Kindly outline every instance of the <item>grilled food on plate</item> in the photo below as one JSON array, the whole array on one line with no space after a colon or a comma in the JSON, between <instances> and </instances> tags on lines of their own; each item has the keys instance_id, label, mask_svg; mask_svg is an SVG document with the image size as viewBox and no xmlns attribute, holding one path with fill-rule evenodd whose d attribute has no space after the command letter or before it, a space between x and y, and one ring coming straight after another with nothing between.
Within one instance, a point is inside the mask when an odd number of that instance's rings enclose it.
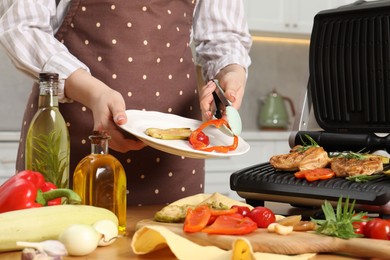
<instances>
[{"instance_id":1,"label":"grilled food on plate","mask_svg":"<svg viewBox=\"0 0 390 260\"><path fill-rule=\"evenodd\" d=\"M324 168L328 166L330 162L330 157L329 159L328 154L322 147L316 146L305 146L297 145L287 154L277 155L270 157L270 164L278 170L289 171L295 171L310 170L320 168Z\"/></svg>"}]
</instances>

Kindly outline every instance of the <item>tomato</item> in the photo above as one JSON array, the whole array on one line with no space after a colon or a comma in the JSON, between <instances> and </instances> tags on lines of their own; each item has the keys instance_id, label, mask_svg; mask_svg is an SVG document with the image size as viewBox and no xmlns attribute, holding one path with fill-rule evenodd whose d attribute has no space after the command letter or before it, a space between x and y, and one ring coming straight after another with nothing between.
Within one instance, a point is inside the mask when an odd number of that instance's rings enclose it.
<instances>
[{"instance_id":1,"label":"tomato","mask_svg":"<svg viewBox=\"0 0 390 260\"><path fill-rule=\"evenodd\" d=\"M366 226L368 221L357 221L352 223L356 234L364 235L365 229ZM367 216L363 216L362 218L363 220L368 218Z\"/></svg>"},{"instance_id":2,"label":"tomato","mask_svg":"<svg viewBox=\"0 0 390 260\"><path fill-rule=\"evenodd\" d=\"M327 168L316 168L318 169L308 170L303 170L295 173L294 176L297 178L306 178L306 180L310 182L318 180L322 180L329 179L335 176L335 174L331 169Z\"/></svg>"},{"instance_id":3,"label":"tomato","mask_svg":"<svg viewBox=\"0 0 390 260\"><path fill-rule=\"evenodd\" d=\"M237 209L237 213L241 214L242 216L246 216L250 213L251 209L250 211L249 207L245 206L242 206L234 205L230 208L235 208Z\"/></svg>"},{"instance_id":4,"label":"tomato","mask_svg":"<svg viewBox=\"0 0 390 260\"><path fill-rule=\"evenodd\" d=\"M208 223L211 216L211 211L209 207L205 205L203 205L195 208L196 209L189 208L187 211L186 217L184 222L183 229L186 232L198 232L202 230Z\"/></svg>"},{"instance_id":5,"label":"tomato","mask_svg":"<svg viewBox=\"0 0 390 260\"><path fill-rule=\"evenodd\" d=\"M248 215L254 222L256 222L258 227L261 228L267 228L269 224L273 223L276 221L275 214L269 209L265 207L260 206L256 206L258 207L253 208Z\"/></svg>"},{"instance_id":6,"label":"tomato","mask_svg":"<svg viewBox=\"0 0 390 260\"><path fill-rule=\"evenodd\" d=\"M196 139L196 140L202 143L207 146L208 146L210 142L209 141L209 137L202 131L201 131L197 134ZM193 144L193 143L191 139L189 141L192 146Z\"/></svg>"},{"instance_id":7,"label":"tomato","mask_svg":"<svg viewBox=\"0 0 390 260\"><path fill-rule=\"evenodd\" d=\"M369 238L386 240L390 240L390 221L378 218L368 221L364 229L364 233L365 237Z\"/></svg>"}]
</instances>

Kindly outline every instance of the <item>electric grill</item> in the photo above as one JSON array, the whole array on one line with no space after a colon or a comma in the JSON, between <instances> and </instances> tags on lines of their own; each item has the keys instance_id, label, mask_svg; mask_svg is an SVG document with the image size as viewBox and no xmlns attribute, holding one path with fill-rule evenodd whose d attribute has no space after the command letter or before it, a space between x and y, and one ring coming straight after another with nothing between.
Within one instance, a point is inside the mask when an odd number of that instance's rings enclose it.
<instances>
[{"instance_id":1,"label":"electric grill","mask_svg":"<svg viewBox=\"0 0 390 260\"><path fill-rule=\"evenodd\" d=\"M315 17L311 37L309 59L309 77L307 90L303 92L301 107L296 117L289 141L290 148L303 142L306 133L328 152L340 152L344 151L365 152L379 151L385 153L390 152L390 82L390 1L378 1L372 2L358 1L353 4L319 12ZM340 197L356 200L355 208L377 213L384 218L390 216L390 176L384 175L377 179L362 183L351 181L344 178L335 178L312 182L295 178L292 172L276 171L267 161L235 172L230 176L230 187L251 205L264 205L265 201L285 202L298 207L320 207L326 199L335 205ZM387 171L390 165L385 165Z\"/></svg>"}]
</instances>

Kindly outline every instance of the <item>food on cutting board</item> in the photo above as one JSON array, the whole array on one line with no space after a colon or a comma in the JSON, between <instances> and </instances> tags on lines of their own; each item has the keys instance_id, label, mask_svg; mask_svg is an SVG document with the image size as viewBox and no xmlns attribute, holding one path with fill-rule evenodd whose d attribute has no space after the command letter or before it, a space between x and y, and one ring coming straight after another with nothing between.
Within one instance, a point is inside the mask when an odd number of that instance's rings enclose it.
<instances>
[{"instance_id":1,"label":"food on cutting board","mask_svg":"<svg viewBox=\"0 0 390 260\"><path fill-rule=\"evenodd\" d=\"M154 220L159 222L178 223L183 223L183 231L189 233L201 232L210 234L231 235L242 235L250 233L259 228L267 228L270 224L275 223L282 226L290 226L293 231L303 231L314 230L315 224L310 225L301 220L301 216L294 216L286 217L279 215L275 215L269 208L260 206L254 207L242 202L237 201L217 193L211 195L205 194L200 194L181 199L166 206L155 214ZM279 232L283 233L286 228L281 227L278 231L271 232Z\"/></svg>"},{"instance_id":2,"label":"food on cutting board","mask_svg":"<svg viewBox=\"0 0 390 260\"><path fill-rule=\"evenodd\" d=\"M183 198L172 203L164 207L159 211L154 214L154 220L159 222L178 223L184 222L188 208L194 208L201 205L208 205L214 209L227 209L234 205L248 207L251 209L253 207L242 202L239 202L216 192L212 194L203 194L203 193Z\"/></svg>"}]
</instances>

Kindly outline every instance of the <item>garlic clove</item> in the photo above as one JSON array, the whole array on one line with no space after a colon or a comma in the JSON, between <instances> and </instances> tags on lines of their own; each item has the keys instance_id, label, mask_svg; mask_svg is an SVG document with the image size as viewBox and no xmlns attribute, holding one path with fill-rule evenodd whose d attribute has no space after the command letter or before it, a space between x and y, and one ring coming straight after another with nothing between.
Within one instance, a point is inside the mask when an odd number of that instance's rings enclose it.
<instances>
[{"instance_id":1,"label":"garlic clove","mask_svg":"<svg viewBox=\"0 0 390 260\"><path fill-rule=\"evenodd\" d=\"M111 244L115 241L118 236L118 227L113 221L109 220L100 220L96 222L92 225L92 226L96 231L102 235L102 238L98 241L98 246L107 246Z\"/></svg>"}]
</instances>

